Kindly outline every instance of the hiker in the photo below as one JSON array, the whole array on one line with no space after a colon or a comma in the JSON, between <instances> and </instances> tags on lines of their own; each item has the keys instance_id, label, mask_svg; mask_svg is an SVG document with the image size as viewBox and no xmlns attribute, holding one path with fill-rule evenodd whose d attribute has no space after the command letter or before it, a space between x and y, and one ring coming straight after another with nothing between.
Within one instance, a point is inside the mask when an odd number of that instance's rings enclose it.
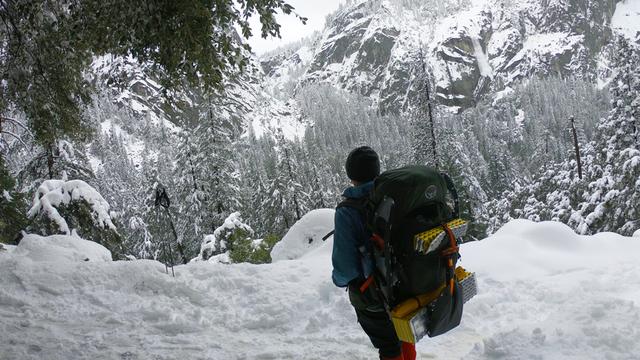
<instances>
[{"instance_id":1,"label":"hiker","mask_svg":"<svg viewBox=\"0 0 640 360\"><path fill-rule=\"evenodd\" d=\"M371 245L369 241L371 233L367 231L364 218L360 211L354 207L338 205L335 215L335 230L332 257L333 268L332 279L336 286L348 288L349 299L356 312L358 322L369 337L374 347L378 349L380 360L414 360L416 355L414 344L399 341L384 304L374 285L368 286L363 286L374 270L374 264L369 249ZM378 154L368 146L362 146L351 151L347 158L345 166L347 175L353 185L343 192L343 196L348 199L361 199L369 195L373 188L373 181L380 173L380 164Z\"/></svg>"}]
</instances>

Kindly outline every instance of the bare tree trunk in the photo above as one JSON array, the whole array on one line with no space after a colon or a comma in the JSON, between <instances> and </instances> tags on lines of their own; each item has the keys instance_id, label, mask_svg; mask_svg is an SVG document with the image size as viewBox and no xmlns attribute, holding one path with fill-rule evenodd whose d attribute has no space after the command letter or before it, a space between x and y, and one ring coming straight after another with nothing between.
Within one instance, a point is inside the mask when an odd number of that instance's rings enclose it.
<instances>
[{"instance_id":1,"label":"bare tree trunk","mask_svg":"<svg viewBox=\"0 0 640 360\"><path fill-rule=\"evenodd\" d=\"M49 179L53 179L54 177L53 169L54 163L53 144L49 143L46 148L47 162L48 173Z\"/></svg>"},{"instance_id":2,"label":"bare tree trunk","mask_svg":"<svg viewBox=\"0 0 640 360\"><path fill-rule=\"evenodd\" d=\"M290 156L289 152L285 147L285 154L287 166L288 171L290 180L295 183L295 179L293 173L293 172L290 161ZM301 219L301 215L300 206L295 191L294 191L293 195L294 207L295 205L296 221Z\"/></svg>"},{"instance_id":3,"label":"bare tree trunk","mask_svg":"<svg viewBox=\"0 0 640 360\"><path fill-rule=\"evenodd\" d=\"M572 116L571 115L570 119L573 137L574 141L574 145L576 156L578 171L579 180L580 179L582 179L582 168L580 152L578 140L577 133L574 122L574 117Z\"/></svg>"}]
</instances>

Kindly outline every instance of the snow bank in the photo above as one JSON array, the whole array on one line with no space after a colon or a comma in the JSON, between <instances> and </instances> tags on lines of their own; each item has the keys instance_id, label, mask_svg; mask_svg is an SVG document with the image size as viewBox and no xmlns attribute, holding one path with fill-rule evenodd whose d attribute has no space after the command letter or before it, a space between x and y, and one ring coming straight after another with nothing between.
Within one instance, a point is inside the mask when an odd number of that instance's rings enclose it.
<instances>
[{"instance_id":1,"label":"snow bank","mask_svg":"<svg viewBox=\"0 0 640 360\"><path fill-rule=\"evenodd\" d=\"M477 335L477 343L464 359L491 359L495 358L514 359L635 359L640 350L637 340L640 334L637 324L640 319L640 280L637 275L640 268L637 254L640 254L640 240L611 233L602 233L591 236L578 235L565 225L557 222L534 223L526 220L514 220L504 226L493 236L480 242L467 244L462 247L462 265L476 272L479 281L480 293L466 308L461 332Z\"/></svg>"},{"instance_id":2,"label":"snow bank","mask_svg":"<svg viewBox=\"0 0 640 360\"><path fill-rule=\"evenodd\" d=\"M271 255L273 262L285 260L297 259L317 248L328 244L321 239L334 228L334 218L335 210L331 209L318 209L310 212L303 216L299 221L294 224L280 242L277 243L272 250Z\"/></svg>"},{"instance_id":3,"label":"snow bank","mask_svg":"<svg viewBox=\"0 0 640 360\"><path fill-rule=\"evenodd\" d=\"M44 212L46 216L57 224L61 232L70 235L71 231L65 219L61 216L56 208L63 204L68 205L71 201L83 200L87 202L91 208L94 214L94 220L99 227L117 230L111 219L109 212L110 207L107 201L91 186L81 180L72 180L68 181L60 180L45 180L39 187L34 197L32 206L27 215L32 218L41 212Z\"/></svg>"},{"instance_id":4,"label":"snow bank","mask_svg":"<svg viewBox=\"0 0 640 360\"><path fill-rule=\"evenodd\" d=\"M0 252L6 251L7 252L13 252L15 250L16 246L12 245L9 245L0 243Z\"/></svg>"},{"instance_id":5,"label":"snow bank","mask_svg":"<svg viewBox=\"0 0 640 360\"><path fill-rule=\"evenodd\" d=\"M632 238L612 233L602 233L591 236L578 235L570 228L562 223L549 221L537 223L526 220L513 220L504 226L487 240L466 245L463 249L463 255L469 267L476 271L485 272L497 279L525 279L558 274L576 269L591 267L615 268L622 261L632 262L637 260L640 253L640 242Z\"/></svg>"},{"instance_id":6,"label":"snow bank","mask_svg":"<svg viewBox=\"0 0 640 360\"><path fill-rule=\"evenodd\" d=\"M34 234L26 234L17 247L12 251L13 255L30 259L35 262L58 262L97 261L101 262L108 261L112 261L112 256L111 252L101 245L97 243L80 238L74 231L71 235L54 235L45 237Z\"/></svg>"},{"instance_id":7,"label":"snow bank","mask_svg":"<svg viewBox=\"0 0 640 360\"><path fill-rule=\"evenodd\" d=\"M614 30L629 38L630 40L635 41L638 37L640 33L640 21L638 21L640 14L640 2L636 0L622 0L617 3L616 8L611 21L611 25Z\"/></svg>"},{"instance_id":8,"label":"snow bank","mask_svg":"<svg viewBox=\"0 0 640 360\"><path fill-rule=\"evenodd\" d=\"M306 215L283 241L296 249L298 259L261 265L241 264L224 265L200 261L175 267L176 278L166 274L163 264L147 260L106 262L28 261L17 253L0 252L0 359L266 359L338 359L361 360L377 358L377 354L360 328L346 293L331 283L331 239L312 246L304 241L310 235L312 244L332 227L332 210L320 210ZM480 293L466 304L461 326L442 336L423 340L417 345L418 359L546 359L597 360L636 359L640 351L640 285L639 240L608 233L580 237L562 224L517 220L507 224L495 235L482 241L463 245L461 264L477 274Z\"/></svg>"}]
</instances>

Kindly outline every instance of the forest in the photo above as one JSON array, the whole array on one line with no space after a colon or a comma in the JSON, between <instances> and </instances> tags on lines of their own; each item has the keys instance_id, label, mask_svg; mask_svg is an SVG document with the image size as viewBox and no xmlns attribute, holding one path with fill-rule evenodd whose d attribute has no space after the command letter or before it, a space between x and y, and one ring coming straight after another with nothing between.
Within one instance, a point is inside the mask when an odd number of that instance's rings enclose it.
<instances>
[{"instance_id":1,"label":"forest","mask_svg":"<svg viewBox=\"0 0 640 360\"><path fill-rule=\"evenodd\" d=\"M0 189L0 243L17 244L25 232L46 235L76 231L83 237L105 245L119 259L147 258L175 264L221 256L223 262L270 262L270 250L303 215L314 209L335 207L348 183L343 167L347 152L358 145L370 145L380 154L383 170L413 163L435 166L451 175L460 191L464 217L473 222L471 236L480 241L514 218L561 221L583 235L610 230L628 236L640 228L640 87L639 50L620 36L611 46L610 81L604 86L584 76L534 76L480 98L474 107L458 111L437 102L428 93L435 85L429 66L415 62L412 85L419 95L398 112L383 112L370 98L323 82L290 84L282 90L293 98L258 89L265 76L238 36L223 32L218 42L227 46L198 49L197 32L236 23L247 32L243 15L222 9L179 33L153 18L147 19L153 30L149 38L135 36L145 29L130 26L131 19L141 15L125 1L71 1L71 11L58 3L2 2L0 33ZM127 7L113 37L100 41L112 23L104 19L88 31L85 24L108 11L107 4ZM246 10L264 16L264 34L280 31L267 9L289 9L281 1L266 2L262 5L243 1ZM88 195L47 204L41 200L50 192L73 188ZM304 130L296 133L281 125L259 130L253 124L286 118ZM171 8L176 17L194 15L198 9ZM180 55L158 50L181 49ZM272 111L274 102L280 104L278 111Z\"/></svg>"}]
</instances>

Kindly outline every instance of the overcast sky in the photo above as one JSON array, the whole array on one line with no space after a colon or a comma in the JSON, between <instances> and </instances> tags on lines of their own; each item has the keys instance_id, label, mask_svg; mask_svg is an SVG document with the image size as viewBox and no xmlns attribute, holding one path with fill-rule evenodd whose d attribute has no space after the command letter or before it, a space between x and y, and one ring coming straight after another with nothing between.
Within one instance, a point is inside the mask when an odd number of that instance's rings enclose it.
<instances>
[{"instance_id":1,"label":"overcast sky","mask_svg":"<svg viewBox=\"0 0 640 360\"><path fill-rule=\"evenodd\" d=\"M251 19L254 36L249 39L249 43L255 53L259 55L265 52L276 48L282 45L293 42L309 35L315 31L323 29L325 22L325 16L337 9L340 3L344 3L346 0L287 0L286 2L293 6L298 14L309 19L305 26L295 16L279 14L276 19L281 26L281 39L275 38L264 39L260 37L260 25L259 20L255 17Z\"/></svg>"}]
</instances>

